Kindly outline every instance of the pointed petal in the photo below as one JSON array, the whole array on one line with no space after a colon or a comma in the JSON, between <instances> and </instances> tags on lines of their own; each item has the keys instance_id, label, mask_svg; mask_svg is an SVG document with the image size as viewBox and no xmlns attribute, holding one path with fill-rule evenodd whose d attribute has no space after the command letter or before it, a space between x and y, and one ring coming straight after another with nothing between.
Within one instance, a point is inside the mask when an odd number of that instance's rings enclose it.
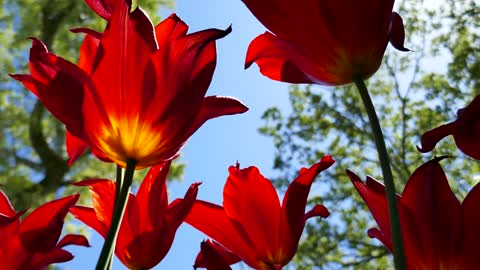
<instances>
[{"instance_id":1,"label":"pointed petal","mask_svg":"<svg viewBox=\"0 0 480 270\"><path fill-rule=\"evenodd\" d=\"M85 224L89 227L93 229L97 232L104 238L107 236L108 231L108 227L98 219L94 209L89 207L79 206L74 206L70 208L70 212L75 218L79 220Z\"/></svg>"},{"instance_id":2,"label":"pointed petal","mask_svg":"<svg viewBox=\"0 0 480 270\"><path fill-rule=\"evenodd\" d=\"M62 248L68 245L75 245L79 246L90 247L90 245L87 238L85 236L81 235L72 234L68 234L64 236L57 245L57 248Z\"/></svg>"},{"instance_id":3,"label":"pointed petal","mask_svg":"<svg viewBox=\"0 0 480 270\"><path fill-rule=\"evenodd\" d=\"M77 137L76 137L69 132L67 130L66 135L66 147L69 158L67 165L71 166L75 160L76 160L84 153L88 146L88 144L81 139Z\"/></svg>"},{"instance_id":4,"label":"pointed petal","mask_svg":"<svg viewBox=\"0 0 480 270\"><path fill-rule=\"evenodd\" d=\"M186 217L185 222L207 235L239 257L250 266L254 268L258 265L256 258L257 254L253 245L244 231L239 231L225 213L223 207L203 201L197 200L194 204L188 216Z\"/></svg>"},{"instance_id":5,"label":"pointed petal","mask_svg":"<svg viewBox=\"0 0 480 270\"><path fill-rule=\"evenodd\" d=\"M413 253L420 257L424 261L429 263L432 269L439 268L437 264L441 261L448 261L455 258L459 251L462 234L462 211L460 203L450 188L446 177L439 163L444 157L440 157L432 160L419 167L412 175L406 185L401 198L401 207L407 210L408 218L401 213L403 227L406 227L404 234L404 238L405 246Z\"/></svg>"},{"instance_id":6,"label":"pointed petal","mask_svg":"<svg viewBox=\"0 0 480 270\"><path fill-rule=\"evenodd\" d=\"M54 263L58 263L65 262L72 260L74 257L71 253L67 251L60 248L56 248L44 253L38 253L34 254L27 264L28 266L24 265L22 269L44 269L49 265Z\"/></svg>"},{"instance_id":7,"label":"pointed petal","mask_svg":"<svg viewBox=\"0 0 480 270\"><path fill-rule=\"evenodd\" d=\"M155 228L161 228L168 204L168 198L166 184L168 173L170 168L171 162L168 162L164 164L154 166L149 170L142 183L137 193L136 198L139 208L142 226L141 224L142 231L149 231Z\"/></svg>"},{"instance_id":8,"label":"pointed petal","mask_svg":"<svg viewBox=\"0 0 480 270\"><path fill-rule=\"evenodd\" d=\"M267 32L255 38L249 45L245 62L245 68L250 67L255 61L259 67L262 74L267 77L274 80L292 83L315 83L315 81L303 70L304 66L309 66L310 62L303 65L297 62L302 61L306 61L306 57L302 55L299 51L289 44L268 32Z\"/></svg>"},{"instance_id":9,"label":"pointed petal","mask_svg":"<svg viewBox=\"0 0 480 270\"><path fill-rule=\"evenodd\" d=\"M74 184L77 186L86 186L90 188L90 192L92 199L93 204L93 208L100 223L104 224L104 226L108 228L110 227L113 210L113 206L115 199L115 182L110 180L104 179L90 179L88 180L84 180Z\"/></svg>"},{"instance_id":10,"label":"pointed petal","mask_svg":"<svg viewBox=\"0 0 480 270\"><path fill-rule=\"evenodd\" d=\"M327 208L323 205L315 205L315 207L306 213L305 212L305 217L304 221L305 223L307 219L314 217L318 217L327 218L330 214L330 213Z\"/></svg>"},{"instance_id":11,"label":"pointed petal","mask_svg":"<svg viewBox=\"0 0 480 270\"><path fill-rule=\"evenodd\" d=\"M109 118L119 122L122 118L137 117L142 114L142 107L143 91L139 92L142 87L142 81L147 63L153 52L157 50L157 44L155 40L153 25L145 13L139 7L130 13L130 5L124 1L117 1L110 20L98 47L98 51L95 56L94 65L92 72L92 79L97 87L99 96L102 105L104 106ZM92 125L96 123L95 119L91 119ZM149 91L154 91L153 86ZM96 129L102 127L93 127Z\"/></svg>"},{"instance_id":12,"label":"pointed petal","mask_svg":"<svg viewBox=\"0 0 480 270\"><path fill-rule=\"evenodd\" d=\"M228 115L240 114L248 111L248 107L247 107L240 101L236 99L231 97L221 96L209 96L204 98L202 106L199 113L198 113L192 126L189 132L188 131L189 136L195 132L199 128L207 121L213 118Z\"/></svg>"},{"instance_id":13,"label":"pointed petal","mask_svg":"<svg viewBox=\"0 0 480 270\"><path fill-rule=\"evenodd\" d=\"M30 51L30 60L29 64L31 76L12 75L13 78L20 80L38 97L50 112L58 119L65 124L68 130L77 136L83 137L83 129L82 102L84 99L84 92L88 89L93 87L90 80L85 72L73 64L53 54L49 53L44 44L38 39L32 38L32 47Z\"/></svg>"},{"instance_id":14,"label":"pointed petal","mask_svg":"<svg viewBox=\"0 0 480 270\"><path fill-rule=\"evenodd\" d=\"M231 219L241 225L252 241L257 251L260 258L274 258L280 247L280 211L281 213L280 202L277 193L271 182L262 175L256 167L249 167L241 170L237 167L230 166L229 171L229 176L224 187L223 196L223 204L226 215Z\"/></svg>"},{"instance_id":15,"label":"pointed petal","mask_svg":"<svg viewBox=\"0 0 480 270\"><path fill-rule=\"evenodd\" d=\"M77 28L75 29L71 29L72 32L77 33L86 33L85 37L80 49L80 55L79 57L78 66L82 69L88 74L90 74L93 68L95 58L102 35L102 34L93 30L86 28Z\"/></svg>"},{"instance_id":16,"label":"pointed petal","mask_svg":"<svg viewBox=\"0 0 480 270\"><path fill-rule=\"evenodd\" d=\"M164 221L159 224L159 227L155 227L150 231L142 231L142 233L137 235L126 247L126 265L135 269L150 269L160 262L167 254L173 242L177 230L188 214L196 197L200 183L193 183L190 187L185 196L184 199L178 199L170 204L167 211L160 214Z\"/></svg>"},{"instance_id":17,"label":"pointed petal","mask_svg":"<svg viewBox=\"0 0 480 270\"><path fill-rule=\"evenodd\" d=\"M176 39L180 37L185 36L188 30L188 26L175 14L171 14L168 18L159 23L155 28L155 33L157 42L161 48L163 46L170 40Z\"/></svg>"},{"instance_id":18,"label":"pointed petal","mask_svg":"<svg viewBox=\"0 0 480 270\"><path fill-rule=\"evenodd\" d=\"M476 184L469 192L465 198L462 204L463 216L463 244L460 253L464 259L466 266L464 266L464 269L469 269L473 270L480 265L480 257L478 256L478 252L476 252L478 245L478 241L480 238L480 230L477 228L480 228L480 215L478 215L478 210L480 203L480 184Z\"/></svg>"},{"instance_id":19,"label":"pointed petal","mask_svg":"<svg viewBox=\"0 0 480 270\"><path fill-rule=\"evenodd\" d=\"M370 238L375 238L381 242L389 251L393 253L393 251L392 242L390 238L385 237L384 233L378 229L376 228L372 228L368 230L367 233Z\"/></svg>"},{"instance_id":20,"label":"pointed petal","mask_svg":"<svg viewBox=\"0 0 480 270\"><path fill-rule=\"evenodd\" d=\"M0 213L10 217L16 215L16 212L13 207L11 203L8 198L4 192L0 190Z\"/></svg>"},{"instance_id":21,"label":"pointed petal","mask_svg":"<svg viewBox=\"0 0 480 270\"><path fill-rule=\"evenodd\" d=\"M74 205L78 200L80 194L76 194L60 199L55 200L45 204L36 209L29 215L25 219L20 225L19 236L23 244L28 250L33 251L44 252L53 249L56 245L62 230L64 221L63 221L70 207ZM38 245L38 243L42 243L42 245Z\"/></svg>"},{"instance_id":22,"label":"pointed petal","mask_svg":"<svg viewBox=\"0 0 480 270\"><path fill-rule=\"evenodd\" d=\"M410 51L410 50L404 47L405 33L404 27L403 20L399 14L395 12L392 13L391 23L390 38L390 42L397 50L404 51Z\"/></svg>"},{"instance_id":23,"label":"pointed petal","mask_svg":"<svg viewBox=\"0 0 480 270\"><path fill-rule=\"evenodd\" d=\"M289 186L285 194L282 205L281 224L281 249L285 258L282 258L286 264L294 255L297 249L298 243L305 224L305 210L310 188L314 180L320 172L330 167L335 162L331 156L325 156L322 160L308 169L302 169L297 177ZM317 210L321 210L319 207Z\"/></svg>"},{"instance_id":24,"label":"pointed petal","mask_svg":"<svg viewBox=\"0 0 480 270\"><path fill-rule=\"evenodd\" d=\"M85 0L85 1L92 10L101 17L105 19L106 20L110 20L114 3L115 0Z\"/></svg>"},{"instance_id":25,"label":"pointed petal","mask_svg":"<svg viewBox=\"0 0 480 270\"><path fill-rule=\"evenodd\" d=\"M384 185L372 178L368 177L366 183L363 183L361 179L355 174L349 170L345 171L352 182L352 183L368 207L386 240L390 241L388 245L386 245L388 249L392 250L390 225L388 213L388 209Z\"/></svg>"},{"instance_id":26,"label":"pointed petal","mask_svg":"<svg viewBox=\"0 0 480 270\"><path fill-rule=\"evenodd\" d=\"M199 268L205 268L208 270L231 270L229 265L241 261L238 257L232 253L228 251L215 242L210 239L206 241L202 241L201 246L201 250L196 259L194 265L194 269Z\"/></svg>"}]
</instances>

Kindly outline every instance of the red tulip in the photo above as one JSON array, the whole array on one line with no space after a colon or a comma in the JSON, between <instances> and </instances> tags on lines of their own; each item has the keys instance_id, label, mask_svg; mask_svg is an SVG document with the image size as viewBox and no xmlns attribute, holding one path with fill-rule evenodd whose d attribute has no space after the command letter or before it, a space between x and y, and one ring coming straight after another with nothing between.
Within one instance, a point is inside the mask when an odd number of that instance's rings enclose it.
<instances>
[{"instance_id":1,"label":"red tulip","mask_svg":"<svg viewBox=\"0 0 480 270\"><path fill-rule=\"evenodd\" d=\"M123 0L114 2L110 19L105 32L101 34L89 29L76 29L75 32L85 32L87 35L81 49L78 66L71 63L49 52L40 40L34 39L30 54L30 75L11 75L20 81L39 98L51 113L67 126L67 147L71 163L89 146L94 154L99 158L106 161L112 161L124 167L127 160L134 160L138 169L165 162L176 157L181 146L203 123L212 118L224 115L242 113L248 110L241 102L232 98L216 96L204 97L211 80L216 64L216 40L228 34L231 30L210 29L187 35L188 26L179 19L176 15L172 15L155 27L140 7L130 12L130 6Z\"/></svg>"},{"instance_id":2,"label":"red tulip","mask_svg":"<svg viewBox=\"0 0 480 270\"><path fill-rule=\"evenodd\" d=\"M330 212L322 205L316 205L312 210L305 213L306 202L312 182L319 173L332 165L335 161L328 155L320 162L308 169L304 168L300 171L299 175L290 185L284 197L282 205L272 183L260 174L259 170L254 166L243 169L231 166L229 170L230 174L225 185L223 193L223 207L200 200L196 201L190 213L184 221L206 234L227 250L240 258L248 265L256 269L280 269L290 261L296 252L301 234L307 219L316 216L327 217Z\"/></svg>"},{"instance_id":3,"label":"red tulip","mask_svg":"<svg viewBox=\"0 0 480 270\"><path fill-rule=\"evenodd\" d=\"M58 241L61 233L64 222L63 221L67 213L69 208L77 202L79 195L73 195L46 203L33 211L21 222L20 218L26 211L15 212L6 195L0 190L0 268L8 270L36 270L45 269L49 265L55 263L65 262L73 259L73 255L62 248L68 245L74 245L89 246L87 239L83 236L70 234L64 236L62 240Z\"/></svg>"},{"instance_id":4,"label":"red tulip","mask_svg":"<svg viewBox=\"0 0 480 270\"><path fill-rule=\"evenodd\" d=\"M478 269L480 265L480 256L478 256L477 247L480 240L480 217L477 210L480 203L480 185L478 184L470 191L461 204L450 188L446 177L439 163L442 158L435 158L418 168L412 175L406 185L402 195L398 195L399 212L408 270L441 269L456 269L471 270ZM367 178L367 182L363 183L354 173L347 171L351 180L370 210L379 227L369 230L368 235L378 239L392 252L392 247L390 227L384 185L371 178Z\"/></svg>"},{"instance_id":5,"label":"red tulip","mask_svg":"<svg viewBox=\"0 0 480 270\"><path fill-rule=\"evenodd\" d=\"M208 270L231 270L231 267L228 265L234 264L240 261L240 258L234 254L230 252L214 241L210 239L202 242L201 245L201 250L196 259L194 265L194 269L201 268L205 268Z\"/></svg>"},{"instance_id":6,"label":"red tulip","mask_svg":"<svg viewBox=\"0 0 480 270\"><path fill-rule=\"evenodd\" d=\"M186 194L184 199L177 199L168 204L166 181L170 162L163 165L158 165L151 168L142 183L136 196L130 194L128 200L125 213L120 228L115 250L117 257L130 269L140 270L152 268L164 258L171 246L177 229L183 221L193 204L197 195L199 183L192 184ZM72 207L70 211L76 218L95 230L105 238L111 223L115 193L115 182L107 179L91 179L77 183L78 186L89 186L93 202L93 208L81 206Z\"/></svg>"},{"instance_id":7,"label":"red tulip","mask_svg":"<svg viewBox=\"0 0 480 270\"><path fill-rule=\"evenodd\" d=\"M340 85L350 83L356 79L367 79L377 71L380 65L387 45L389 41L397 50L408 51L403 45L405 36L402 18L396 13L392 11L394 0L375 0L357 1L335 0L305 0L301 1L289 0L242 0L256 18L270 30L254 39L248 49L245 66L247 68L255 61L258 65L262 74L274 80L295 83L314 83L326 85Z\"/></svg>"},{"instance_id":8,"label":"red tulip","mask_svg":"<svg viewBox=\"0 0 480 270\"><path fill-rule=\"evenodd\" d=\"M418 150L422 152L428 152L432 151L437 143L445 137L449 135L453 135L456 144L459 149L467 155L475 159L480 160L480 140L478 139L480 136L480 96L478 96L466 107L458 111L458 116L456 120L450 123L438 127L423 134L421 138L421 148L418 146Z\"/></svg>"}]
</instances>

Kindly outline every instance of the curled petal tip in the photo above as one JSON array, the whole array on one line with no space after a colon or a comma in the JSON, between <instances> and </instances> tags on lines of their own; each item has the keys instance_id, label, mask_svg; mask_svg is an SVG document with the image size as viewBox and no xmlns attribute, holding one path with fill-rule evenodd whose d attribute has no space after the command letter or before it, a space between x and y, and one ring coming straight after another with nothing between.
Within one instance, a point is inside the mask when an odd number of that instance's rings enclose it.
<instances>
[{"instance_id":1,"label":"curled petal tip","mask_svg":"<svg viewBox=\"0 0 480 270\"><path fill-rule=\"evenodd\" d=\"M390 39L390 43L398 50L406 52L411 50L408 50L410 49L404 47L405 33L404 27L403 20L399 14L393 11L392 15L391 24Z\"/></svg>"}]
</instances>

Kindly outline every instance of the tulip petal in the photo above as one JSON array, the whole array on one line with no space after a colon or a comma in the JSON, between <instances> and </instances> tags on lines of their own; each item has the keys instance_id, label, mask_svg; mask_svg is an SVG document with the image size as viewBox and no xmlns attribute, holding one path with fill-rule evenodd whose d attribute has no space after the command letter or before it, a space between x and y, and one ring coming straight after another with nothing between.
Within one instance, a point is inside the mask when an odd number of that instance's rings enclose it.
<instances>
[{"instance_id":1,"label":"tulip petal","mask_svg":"<svg viewBox=\"0 0 480 270\"><path fill-rule=\"evenodd\" d=\"M84 99L84 92L89 88L93 87L90 80L85 72L73 64L53 54L49 53L44 44L38 39L32 38L32 47L30 51L30 60L29 64L31 75L10 75L15 79L19 80L31 91L37 96L51 113L64 124L71 133L79 137L83 137L83 129L82 102Z\"/></svg>"},{"instance_id":2,"label":"tulip petal","mask_svg":"<svg viewBox=\"0 0 480 270\"><path fill-rule=\"evenodd\" d=\"M74 205L78 200L80 194L76 194L60 199L55 200L45 204L36 209L29 215L25 219L20 225L19 236L24 246L30 251L37 251L41 252L50 250L55 247L59 238L63 225L63 221L70 207ZM42 242L42 245L37 244Z\"/></svg>"},{"instance_id":3,"label":"tulip petal","mask_svg":"<svg viewBox=\"0 0 480 270\"><path fill-rule=\"evenodd\" d=\"M480 264L480 258L477 251L478 243L478 239L480 239L480 232L478 228L480 228L480 215L478 215L478 208L480 204L480 184L476 184L469 192L465 198L462 204L463 216L463 249L459 252L465 259L465 265L463 269L470 269L472 270ZM468 265L470 268L465 267Z\"/></svg>"},{"instance_id":4,"label":"tulip petal","mask_svg":"<svg viewBox=\"0 0 480 270\"><path fill-rule=\"evenodd\" d=\"M66 163L70 166L84 153L88 146L88 144L81 139L77 137L76 137L69 132L67 130L66 135L66 148L69 158L68 163Z\"/></svg>"},{"instance_id":5,"label":"tulip petal","mask_svg":"<svg viewBox=\"0 0 480 270\"><path fill-rule=\"evenodd\" d=\"M82 235L72 234L68 234L64 236L57 245L57 248L62 248L68 245L75 245L79 246L90 247L90 245L87 238L86 237Z\"/></svg>"},{"instance_id":6,"label":"tulip petal","mask_svg":"<svg viewBox=\"0 0 480 270\"><path fill-rule=\"evenodd\" d=\"M163 224L163 220L168 204L168 198L166 184L168 173L170 168L171 162L168 162L164 164L154 166L149 170L142 183L137 193L136 198L138 205L142 222L141 226L143 231L148 231L154 228L160 228Z\"/></svg>"},{"instance_id":7,"label":"tulip petal","mask_svg":"<svg viewBox=\"0 0 480 270\"><path fill-rule=\"evenodd\" d=\"M450 188L446 177L439 163L444 157L440 157L432 160L419 167L412 175L406 185L401 198L401 207L407 211L408 217L401 213L401 217L402 227L405 227L408 232L404 238L405 246L409 248L409 253L417 254L424 262L431 264L429 269L439 269L438 263L442 261L448 261L454 258L459 251L462 232L462 212L461 205Z\"/></svg>"},{"instance_id":8,"label":"tulip petal","mask_svg":"<svg viewBox=\"0 0 480 270\"><path fill-rule=\"evenodd\" d=\"M368 207L380 229L380 230L384 236L386 246L389 250L393 250L391 242L391 234L389 218L388 211L388 207L386 198L384 185L372 178L368 177L366 183L362 182L362 180L355 174L349 170L346 170L347 174L356 189Z\"/></svg>"},{"instance_id":9,"label":"tulip petal","mask_svg":"<svg viewBox=\"0 0 480 270\"><path fill-rule=\"evenodd\" d=\"M301 61L307 61L305 56L291 45L268 32L266 32L254 39L249 46L245 62L245 68L250 67L255 61L260 69L261 73L269 78L274 80L292 83L315 83L315 81L310 78L310 76L303 71L304 66L310 66L311 62L304 65L297 63Z\"/></svg>"},{"instance_id":10,"label":"tulip petal","mask_svg":"<svg viewBox=\"0 0 480 270\"><path fill-rule=\"evenodd\" d=\"M392 12L391 24L390 37L390 43L398 50L406 52L406 51L410 51L410 50L404 47L405 33L404 27L403 20L399 14L395 12Z\"/></svg>"},{"instance_id":11,"label":"tulip petal","mask_svg":"<svg viewBox=\"0 0 480 270\"><path fill-rule=\"evenodd\" d=\"M103 237L105 238L107 236L108 230L109 227L104 223L99 220L94 209L89 207L79 206L74 206L70 208L70 212L75 218L79 220L85 224L89 227L93 229Z\"/></svg>"},{"instance_id":12,"label":"tulip petal","mask_svg":"<svg viewBox=\"0 0 480 270\"><path fill-rule=\"evenodd\" d=\"M160 47L167 43L170 40L176 39L180 37L185 36L188 30L188 26L175 14L171 14L168 18L159 23L155 28L155 33L157 41Z\"/></svg>"},{"instance_id":13,"label":"tulip petal","mask_svg":"<svg viewBox=\"0 0 480 270\"><path fill-rule=\"evenodd\" d=\"M60 248L56 248L44 253L35 253L29 261L27 266L24 265L22 269L44 269L49 265L55 263L59 263L69 261L73 259L74 257L71 253L67 251Z\"/></svg>"},{"instance_id":14,"label":"tulip petal","mask_svg":"<svg viewBox=\"0 0 480 270\"><path fill-rule=\"evenodd\" d=\"M330 156L325 156L322 160L308 169L303 168L297 177L289 186L285 194L282 205L281 224L281 248L286 257L284 259L286 263L291 260L295 253L304 227L306 218L305 211L308 196L312 183L319 173L328 168L336 161ZM321 207L308 214L326 214Z\"/></svg>"},{"instance_id":15,"label":"tulip petal","mask_svg":"<svg viewBox=\"0 0 480 270\"><path fill-rule=\"evenodd\" d=\"M110 20L110 16L111 18L113 4L115 0L85 0L85 1L92 10L101 17L105 19L106 20ZM120 0L123 1L125 0Z\"/></svg>"},{"instance_id":16,"label":"tulip petal","mask_svg":"<svg viewBox=\"0 0 480 270\"><path fill-rule=\"evenodd\" d=\"M418 151L425 153L428 152L432 151L437 143L444 138L449 135L455 134L454 133L457 128L457 126L456 122L451 122L453 123L446 124L433 129L425 133L421 136L421 147L417 147Z\"/></svg>"},{"instance_id":17,"label":"tulip petal","mask_svg":"<svg viewBox=\"0 0 480 270\"><path fill-rule=\"evenodd\" d=\"M109 180L105 179L90 179L88 180L84 180L74 184L77 186L87 186L90 188L90 192L92 199L93 205L97 218L106 228L110 227L113 210L113 206L115 199L115 185L114 181Z\"/></svg>"},{"instance_id":18,"label":"tulip petal","mask_svg":"<svg viewBox=\"0 0 480 270\"><path fill-rule=\"evenodd\" d=\"M231 267L229 265L240 261L240 259L235 255L226 250L218 244L212 240L208 239L207 241L202 241L201 246L201 250L196 259L194 265L194 269L199 268L205 268L208 270L231 270Z\"/></svg>"},{"instance_id":19,"label":"tulip petal","mask_svg":"<svg viewBox=\"0 0 480 270\"><path fill-rule=\"evenodd\" d=\"M0 190L0 213L10 217L16 215L16 212L13 207L11 203L8 198L3 191Z\"/></svg>"},{"instance_id":20,"label":"tulip petal","mask_svg":"<svg viewBox=\"0 0 480 270\"><path fill-rule=\"evenodd\" d=\"M152 53L157 49L157 45L154 35L154 28L151 22L145 13L139 7L130 13L130 7L126 1L117 1L110 20L103 36L100 42L95 58L92 73L92 80L95 81L101 101L109 115L108 118L118 121L126 117L138 117L139 112L142 112L142 102L144 91L140 91L142 88L142 80L146 66ZM92 125L99 120L92 119ZM113 125L118 124L114 121Z\"/></svg>"},{"instance_id":21,"label":"tulip petal","mask_svg":"<svg viewBox=\"0 0 480 270\"><path fill-rule=\"evenodd\" d=\"M230 166L229 171L229 176L224 187L223 196L223 204L226 215L241 226L249 236L258 252L260 258L273 258L279 248L280 242L280 226L281 210L279 198L274 187L270 181L260 174L258 168L252 166L241 170L237 163L237 167Z\"/></svg>"},{"instance_id":22,"label":"tulip petal","mask_svg":"<svg viewBox=\"0 0 480 270\"><path fill-rule=\"evenodd\" d=\"M254 268L257 264L256 255L253 244L244 231L239 231L228 217L222 207L205 201L197 200L194 204L188 216L186 217L185 222L202 232L216 241L243 260L245 263Z\"/></svg>"},{"instance_id":23,"label":"tulip petal","mask_svg":"<svg viewBox=\"0 0 480 270\"><path fill-rule=\"evenodd\" d=\"M75 33L84 33L86 34L83 42L80 48L80 53L79 60L77 65L82 69L88 74L90 74L93 68L94 64L95 56L98 50L98 46L99 46L102 34L93 30L86 28L77 28L69 30Z\"/></svg>"}]
</instances>

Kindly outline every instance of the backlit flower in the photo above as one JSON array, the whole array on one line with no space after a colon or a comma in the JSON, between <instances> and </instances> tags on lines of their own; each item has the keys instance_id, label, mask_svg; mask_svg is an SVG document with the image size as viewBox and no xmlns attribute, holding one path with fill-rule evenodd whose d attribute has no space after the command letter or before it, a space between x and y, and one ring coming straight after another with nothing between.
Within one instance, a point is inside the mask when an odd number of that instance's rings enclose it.
<instances>
[{"instance_id":1,"label":"backlit flower","mask_svg":"<svg viewBox=\"0 0 480 270\"><path fill-rule=\"evenodd\" d=\"M63 221L67 213L69 208L77 202L79 195L74 195L49 202L39 207L33 211L21 222L20 218L26 211L15 212L6 195L0 191L0 268L8 270L38 270L45 269L49 265L55 263L65 262L73 259L73 255L62 248L70 244L85 246L89 246L87 239L80 235L67 234L58 242L64 222Z\"/></svg>"},{"instance_id":2,"label":"backlit flower","mask_svg":"<svg viewBox=\"0 0 480 270\"><path fill-rule=\"evenodd\" d=\"M259 170L254 166L243 169L231 166L228 170L230 174L224 187L223 196L223 207L205 201L197 200L185 221L210 237L228 251L236 255L252 268L263 270L280 269L292 259L296 252L300 237L307 219L316 216L327 217L330 212L322 205L317 205L311 210L305 213L306 204L309 191L314 179L319 173L332 165L335 161L328 155L309 169L303 168L296 179L291 183L284 196L282 206L272 183L260 174Z\"/></svg>"},{"instance_id":3,"label":"backlit flower","mask_svg":"<svg viewBox=\"0 0 480 270\"><path fill-rule=\"evenodd\" d=\"M166 186L166 180L170 165L170 161L163 165L158 165L151 168L142 183L136 195L130 194L128 200L124 217L121 224L115 249L115 253L122 263L130 269L139 270L152 268L160 262L168 252L173 242L176 231L190 210L196 198L199 183L192 184L186 194L184 199L177 199L169 204ZM106 237L111 221L116 186L114 181L103 179L91 179L77 183L78 186L89 186L93 202L93 208L81 206L72 207L70 211L75 217L98 232L101 236Z\"/></svg>"},{"instance_id":4,"label":"backlit flower","mask_svg":"<svg viewBox=\"0 0 480 270\"><path fill-rule=\"evenodd\" d=\"M371 0L357 1L335 0L305 0L301 1L289 0L242 0L253 14L271 32L266 32L253 40L248 49L245 66L248 68L254 61L258 64L263 75L275 80L293 83L314 83L326 85L340 85L349 83L356 79L367 79L377 71L380 65L387 45L389 41L397 50L408 51L403 45L405 35L402 19L398 14L392 11L394 0Z\"/></svg>"},{"instance_id":5,"label":"backlit flower","mask_svg":"<svg viewBox=\"0 0 480 270\"><path fill-rule=\"evenodd\" d=\"M231 267L228 265L234 264L240 261L240 258L234 254L230 252L214 241L210 239L202 242L201 245L201 250L197 256L194 265L194 269L201 268L205 268L208 270L231 270Z\"/></svg>"},{"instance_id":6,"label":"backlit flower","mask_svg":"<svg viewBox=\"0 0 480 270\"><path fill-rule=\"evenodd\" d=\"M467 155L475 159L480 160L480 96L478 96L466 107L458 111L458 116L456 120L450 123L438 127L423 134L421 138L421 146L417 149L422 152L428 152L432 151L437 143L445 137L452 134L458 148Z\"/></svg>"},{"instance_id":7,"label":"backlit flower","mask_svg":"<svg viewBox=\"0 0 480 270\"><path fill-rule=\"evenodd\" d=\"M408 270L421 270L430 269L469 270L480 269L480 258L477 247L480 240L480 219L478 213L478 207L480 203L480 184L476 185L468 194L461 204L450 188L446 177L439 163L442 158L435 158L418 168L410 177L401 196L397 196L407 265ZM367 178L367 182L363 183L356 175L348 171L348 175L370 210L379 227L368 231L369 236L379 240L392 252L392 243L384 185L371 178Z\"/></svg>"},{"instance_id":8,"label":"backlit flower","mask_svg":"<svg viewBox=\"0 0 480 270\"><path fill-rule=\"evenodd\" d=\"M186 35L188 27L174 14L154 27L148 17L139 7L132 11L126 0L114 1L111 15L105 32L101 34L89 29L76 29L75 32L85 32L87 35L81 48L78 66L71 63L49 52L40 40L34 38L30 54L30 75L11 75L20 81L39 98L51 113L67 126L67 149L70 156L70 163L80 156L88 145L97 157L106 161L112 161L125 168L127 160L135 160L137 169L168 161L176 156L180 148L191 135L206 121L214 117L245 112L247 108L238 100L226 97L214 96L204 97L211 80L216 64L216 40L228 34L231 30L210 29Z\"/></svg>"}]
</instances>

